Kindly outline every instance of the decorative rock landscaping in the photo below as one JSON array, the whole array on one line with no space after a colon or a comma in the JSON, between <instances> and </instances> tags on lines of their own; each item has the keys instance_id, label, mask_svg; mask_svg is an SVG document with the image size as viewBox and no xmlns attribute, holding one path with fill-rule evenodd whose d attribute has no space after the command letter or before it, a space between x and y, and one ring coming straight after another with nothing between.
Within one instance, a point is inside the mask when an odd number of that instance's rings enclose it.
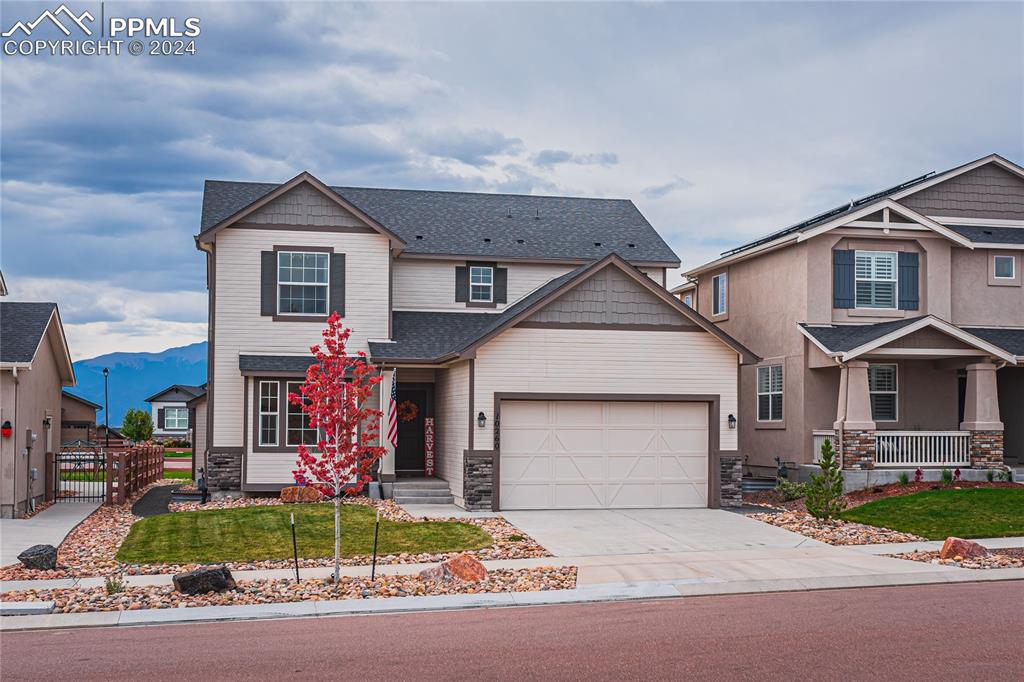
<instances>
[{"instance_id":1,"label":"decorative rock landscaping","mask_svg":"<svg viewBox=\"0 0 1024 682\"><path fill-rule=\"evenodd\" d=\"M78 526L59 547L57 567L53 570L31 570L19 565L0 568L0 580L31 580L73 577L107 576L123 573L128 575L182 573L202 568L204 564L123 564L114 557L133 525L140 518L131 514L131 504L101 507ZM432 519L457 521L478 526L494 539L493 545L468 553L479 560L535 558L551 556L548 552L531 538L501 517L488 518ZM193 511L283 504L279 498L253 497L211 501L204 505L197 502L171 503L171 512ZM358 504L376 507L384 519L413 522L418 520L391 500L375 501L361 496L345 499L345 504ZM377 564L438 563L463 552L434 554L398 554L378 556ZM291 560L265 560L261 561L228 562L223 565L232 570L248 570L293 568ZM333 557L299 558L299 568L333 566ZM371 563L371 556L362 555L342 558L341 564L346 566L367 565ZM177 481L165 480L153 485L175 485Z\"/></svg>"},{"instance_id":2,"label":"decorative rock landscaping","mask_svg":"<svg viewBox=\"0 0 1024 682\"><path fill-rule=\"evenodd\" d=\"M919 551L888 555L896 558L940 565L972 569L1024 568L1024 548L991 549L991 554L981 557L969 558L958 556L946 559L940 558L940 551Z\"/></svg>"},{"instance_id":3,"label":"decorative rock landscaping","mask_svg":"<svg viewBox=\"0 0 1024 682\"><path fill-rule=\"evenodd\" d=\"M484 580L474 582L456 581L441 582L416 576L380 576L371 582L368 578L345 577L336 585L330 580L307 580L297 583L285 580L240 581L236 589L197 595L186 595L176 591L171 586L127 587L121 592L109 595L104 588L31 590L0 593L0 601L54 602L57 613L176 608L221 605L265 604L290 602L434 595L561 590L575 588L577 571L575 567L543 567L528 569L500 569L491 571Z\"/></svg>"},{"instance_id":4,"label":"decorative rock landscaping","mask_svg":"<svg viewBox=\"0 0 1024 682\"><path fill-rule=\"evenodd\" d=\"M901 543L920 541L925 539L915 535L867 525L838 520L830 521L820 521L806 512L787 511L779 513L753 513L746 516L832 545L855 545Z\"/></svg>"}]
</instances>

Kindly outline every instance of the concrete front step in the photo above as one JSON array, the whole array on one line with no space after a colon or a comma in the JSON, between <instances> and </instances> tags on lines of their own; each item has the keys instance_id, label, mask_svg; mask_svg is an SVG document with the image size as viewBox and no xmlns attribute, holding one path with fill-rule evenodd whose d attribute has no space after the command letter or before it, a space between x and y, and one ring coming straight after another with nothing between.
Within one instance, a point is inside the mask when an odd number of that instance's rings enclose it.
<instances>
[{"instance_id":1,"label":"concrete front step","mask_svg":"<svg viewBox=\"0 0 1024 682\"><path fill-rule=\"evenodd\" d=\"M429 504L454 504L454 497L450 494L440 496L433 496L395 495L393 500L398 504L402 505Z\"/></svg>"},{"instance_id":2,"label":"concrete front step","mask_svg":"<svg viewBox=\"0 0 1024 682\"><path fill-rule=\"evenodd\" d=\"M432 489L449 490L449 485L447 481L439 480L408 480L410 481L396 480L393 485L395 490L421 490Z\"/></svg>"},{"instance_id":3,"label":"concrete front step","mask_svg":"<svg viewBox=\"0 0 1024 682\"><path fill-rule=\"evenodd\" d=\"M396 487L393 489L396 496L401 495L426 496L442 496L450 494L450 490L447 486L443 488L402 488Z\"/></svg>"}]
</instances>

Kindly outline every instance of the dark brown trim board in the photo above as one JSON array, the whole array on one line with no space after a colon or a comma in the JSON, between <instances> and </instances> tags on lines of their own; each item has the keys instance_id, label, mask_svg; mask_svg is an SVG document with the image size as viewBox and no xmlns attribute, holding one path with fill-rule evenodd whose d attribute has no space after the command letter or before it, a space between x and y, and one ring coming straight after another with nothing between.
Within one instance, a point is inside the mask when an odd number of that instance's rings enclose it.
<instances>
[{"instance_id":1,"label":"dark brown trim board","mask_svg":"<svg viewBox=\"0 0 1024 682\"><path fill-rule=\"evenodd\" d=\"M577 266L593 262L591 259L553 258L531 257L508 255L496 256L499 263L516 262L556 264ZM423 260L466 261L482 257L478 255L453 253L449 254L433 253L403 253L401 258ZM681 264L677 261L672 262L662 261L629 261L633 267L647 267L678 268Z\"/></svg>"},{"instance_id":2,"label":"dark brown trim board","mask_svg":"<svg viewBox=\"0 0 1024 682\"><path fill-rule=\"evenodd\" d=\"M282 315L278 314L272 316L272 321L277 322L299 322L308 323L312 322L317 323L325 323L329 316L286 315Z\"/></svg>"},{"instance_id":3,"label":"dark brown trim board","mask_svg":"<svg viewBox=\"0 0 1024 682\"><path fill-rule=\"evenodd\" d=\"M288 252L311 252L334 253L334 247L316 246L290 245L274 245L271 249L275 252L283 251Z\"/></svg>"},{"instance_id":4,"label":"dark brown trim board","mask_svg":"<svg viewBox=\"0 0 1024 682\"><path fill-rule=\"evenodd\" d=\"M544 393L522 392L495 392L494 397L494 451L468 451L464 456L475 456L476 452L484 453L491 452L493 457L493 478L492 511L500 511L500 413L502 401L519 400L539 400L645 402L702 402L708 404L708 508L720 508L720 396L715 394L627 394L597 393Z\"/></svg>"},{"instance_id":5,"label":"dark brown trim board","mask_svg":"<svg viewBox=\"0 0 1024 682\"><path fill-rule=\"evenodd\" d=\"M599 330L620 331L659 331L682 332L705 332L698 326L690 323L679 325L657 324L627 324L619 323L613 324L595 323L559 322L541 322L523 321L514 326L518 328L547 329Z\"/></svg>"},{"instance_id":6,"label":"dark brown trim board","mask_svg":"<svg viewBox=\"0 0 1024 682\"><path fill-rule=\"evenodd\" d=\"M263 230L312 232L335 233L372 234L378 234L378 231L369 227L355 226L322 226L255 223L239 222L234 225L239 228Z\"/></svg>"}]
</instances>

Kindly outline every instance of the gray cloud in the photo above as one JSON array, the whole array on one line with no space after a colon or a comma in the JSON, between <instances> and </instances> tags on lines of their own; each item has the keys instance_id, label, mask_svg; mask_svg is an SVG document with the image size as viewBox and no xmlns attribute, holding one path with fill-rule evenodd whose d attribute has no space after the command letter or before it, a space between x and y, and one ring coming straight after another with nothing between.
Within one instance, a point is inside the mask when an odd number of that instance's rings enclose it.
<instances>
[{"instance_id":1,"label":"gray cloud","mask_svg":"<svg viewBox=\"0 0 1024 682\"><path fill-rule=\"evenodd\" d=\"M669 182L644 188L642 191L643 195L651 199L660 199L675 191L689 188L693 186L692 182L681 177L677 177Z\"/></svg>"},{"instance_id":2,"label":"gray cloud","mask_svg":"<svg viewBox=\"0 0 1024 682\"><path fill-rule=\"evenodd\" d=\"M471 166L483 167L495 165L494 157L505 155L516 155L525 148L521 139L509 137L495 130L483 129L465 130L453 128L447 128L413 136L412 141L416 148L429 155L458 161Z\"/></svg>"},{"instance_id":3,"label":"gray cloud","mask_svg":"<svg viewBox=\"0 0 1024 682\"><path fill-rule=\"evenodd\" d=\"M605 152L593 154L575 154L561 149L545 149L534 155L532 160L535 165L544 168L552 168L560 164L564 164L613 166L619 162L617 154L610 152Z\"/></svg>"}]
</instances>

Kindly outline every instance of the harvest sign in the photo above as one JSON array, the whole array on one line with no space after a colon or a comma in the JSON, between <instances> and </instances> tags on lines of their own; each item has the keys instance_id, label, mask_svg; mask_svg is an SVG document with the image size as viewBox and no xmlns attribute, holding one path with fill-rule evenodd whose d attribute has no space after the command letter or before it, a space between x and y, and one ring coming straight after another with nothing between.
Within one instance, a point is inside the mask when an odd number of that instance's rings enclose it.
<instances>
[{"instance_id":1,"label":"harvest sign","mask_svg":"<svg viewBox=\"0 0 1024 682\"><path fill-rule=\"evenodd\" d=\"M424 470L425 476L430 477L434 475L435 467L434 448L435 442L435 427L434 418L428 417L424 419Z\"/></svg>"}]
</instances>

